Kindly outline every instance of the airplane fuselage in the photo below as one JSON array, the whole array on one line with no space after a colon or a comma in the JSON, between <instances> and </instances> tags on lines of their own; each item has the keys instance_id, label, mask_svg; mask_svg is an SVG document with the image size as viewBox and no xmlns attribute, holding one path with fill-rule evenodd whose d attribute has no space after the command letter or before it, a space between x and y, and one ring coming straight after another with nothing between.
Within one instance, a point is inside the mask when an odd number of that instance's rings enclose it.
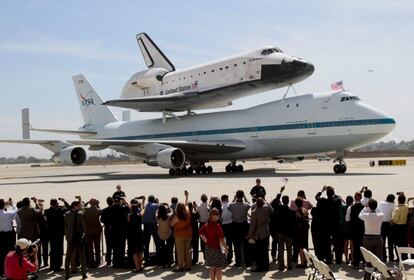
<instances>
[{"instance_id":1,"label":"airplane fuselage","mask_svg":"<svg viewBox=\"0 0 414 280\"><path fill-rule=\"evenodd\" d=\"M192 153L191 151L186 154L186 161L231 160L270 157L285 157L311 155L345 150L359 146L378 140L390 132L395 126L395 120L365 104L356 97L351 95L347 92L339 92L332 94L315 95L309 94L283 99L242 110L182 116L179 120L171 118L164 124L161 118L157 119L109 123L103 126L92 126L87 128L98 132L96 136L88 139L110 139L123 140L146 139L162 139L202 141L236 141L244 144L246 148L240 151L232 153ZM137 147L109 147L116 150L144 160L150 160L152 156L145 146ZM155 149L154 154L159 151Z\"/></svg>"}]
</instances>

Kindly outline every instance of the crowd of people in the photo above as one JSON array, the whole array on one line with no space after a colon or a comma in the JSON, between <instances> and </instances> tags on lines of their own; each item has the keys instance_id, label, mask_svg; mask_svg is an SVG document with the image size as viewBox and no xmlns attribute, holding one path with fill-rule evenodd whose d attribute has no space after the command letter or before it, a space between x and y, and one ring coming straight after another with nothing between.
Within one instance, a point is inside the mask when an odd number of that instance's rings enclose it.
<instances>
[{"instance_id":1,"label":"crowd of people","mask_svg":"<svg viewBox=\"0 0 414 280\"><path fill-rule=\"evenodd\" d=\"M9 279L24 279L24 273L35 272L41 267L48 267L50 271L64 272L67 279L80 268L82 279L87 278L87 268L97 268L103 264L115 268L130 268L139 273L147 266L159 266L163 268L171 268L176 272L185 272L201 261L209 268L211 279L221 279L222 269L230 265L249 268L251 272L268 272L270 261L275 262L279 270L307 267L304 249L309 250L309 239L312 238L315 255L320 260L328 264L345 262L357 269L361 268L363 260L359 247L364 246L385 262L397 261L393 246L414 246L414 208L409 206L414 198L406 198L405 193L390 194L379 204L371 189L365 187L344 199L330 186L325 186L315 195L316 205L308 201L304 190L299 190L294 198L284 195L284 185L273 200L266 201L266 191L258 178L248 200L243 190L238 190L232 198L225 193L219 197L201 195L199 203L189 200L189 194L186 190L182 200L173 196L169 202L162 202L152 195L129 198L119 184L115 193L107 199L104 208L96 198L85 201L79 196L70 204L63 198L51 199L49 208L42 199L27 197L16 203L11 199L0 199L0 264L0 276L4 275ZM101 236L104 236L106 251L101 255ZM66 255L63 248L66 239Z\"/></svg>"}]
</instances>

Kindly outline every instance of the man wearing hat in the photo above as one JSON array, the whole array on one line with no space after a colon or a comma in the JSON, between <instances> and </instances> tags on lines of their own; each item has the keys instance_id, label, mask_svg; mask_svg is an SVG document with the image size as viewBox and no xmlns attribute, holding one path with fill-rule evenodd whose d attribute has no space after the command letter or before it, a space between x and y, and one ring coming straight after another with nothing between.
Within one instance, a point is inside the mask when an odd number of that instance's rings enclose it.
<instances>
[{"instance_id":1,"label":"man wearing hat","mask_svg":"<svg viewBox=\"0 0 414 280\"><path fill-rule=\"evenodd\" d=\"M28 279L28 273L36 272L38 268L37 249L37 245L32 245L31 241L24 238L20 238L16 243L15 250L8 253L6 257L4 265L5 269L5 274L7 279L22 280Z\"/></svg>"}]
</instances>

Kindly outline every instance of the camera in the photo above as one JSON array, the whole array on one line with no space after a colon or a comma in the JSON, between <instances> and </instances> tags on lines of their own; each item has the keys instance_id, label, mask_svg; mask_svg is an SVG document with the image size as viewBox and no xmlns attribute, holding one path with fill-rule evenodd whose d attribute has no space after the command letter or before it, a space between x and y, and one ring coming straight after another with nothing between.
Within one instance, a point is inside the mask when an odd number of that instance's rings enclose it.
<instances>
[{"instance_id":1,"label":"camera","mask_svg":"<svg viewBox=\"0 0 414 280\"><path fill-rule=\"evenodd\" d=\"M145 199L145 196L139 196L134 199Z\"/></svg>"},{"instance_id":2,"label":"camera","mask_svg":"<svg viewBox=\"0 0 414 280\"><path fill-rule=\"evenodd\" d=\"M40 244L40 239L38 239L32 243L27 249L27 254L33 254L35 248L36 249Z\"/></svg>"}]
</instances>

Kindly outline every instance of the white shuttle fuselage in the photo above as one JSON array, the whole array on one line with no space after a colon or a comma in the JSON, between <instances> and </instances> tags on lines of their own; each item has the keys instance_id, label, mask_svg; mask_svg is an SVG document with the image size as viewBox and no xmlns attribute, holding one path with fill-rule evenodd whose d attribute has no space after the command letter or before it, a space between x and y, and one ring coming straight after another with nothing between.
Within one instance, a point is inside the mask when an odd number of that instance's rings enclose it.
<instances>
[{"instance_id":1,"label":"white shuttle fuselage","mask_svg":"<svg viewBox=\"0 0 414 280\"><path fill-rule=\"evenodd\" d=\"M265 47L212 62L180 70L176 70L172 64L145 33L140 33L137 38L144 58L149 69L133 74L124 87L119 99L106 101L105 105L136 109L143 112L158 111L184 111L231 106L232 100L254 94L290 85L304 80L314 72L314 66L304 60L285 53L273 46Z\"/></svg>"}]
</instances>

